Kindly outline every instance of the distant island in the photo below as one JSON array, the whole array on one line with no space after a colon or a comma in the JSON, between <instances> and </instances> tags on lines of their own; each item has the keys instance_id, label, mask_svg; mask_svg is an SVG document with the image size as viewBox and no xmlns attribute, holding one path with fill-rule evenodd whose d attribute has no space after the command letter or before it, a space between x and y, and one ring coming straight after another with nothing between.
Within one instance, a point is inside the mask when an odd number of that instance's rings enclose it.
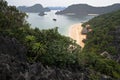
<instances>
[{"instance_id":1,"label":"distant island","mask_svg":"<svg viewBox=\"0 0 120 80\"><path fill-rule=\"evenodd\" d=\"M49 8L45 8L40 4L36 4L34 5L29 7L23 6L16 7L19 8L17 9L23 12L27 12L38 13L45 12L49 12L51 10Z\"/></svg>"},{"instance_id":2,"label":"distant island","mask_svg":"<svg viewBox=\"0 0 120 80\"><path fill-rule=\"evenodd\" d=\"M55 13L59 15L65 14L63 15L82 15L95 14L102 14L107 13L118 10L120 9L120 4L114 4L109 6L103 7L95 7L85 4L74 4L76 5L67 6L69 7L65 9L57 12Z\"/></svg>"},{"instance_id":3,"label":"distant island","mask_svg":"<svg viewBox=\"0 0 120 80\"><path fill-rule=\"evenodd\" d=\"M41 12L37 15L42 16L46 15L45 12Z\"/></svg>"}]
</instances>

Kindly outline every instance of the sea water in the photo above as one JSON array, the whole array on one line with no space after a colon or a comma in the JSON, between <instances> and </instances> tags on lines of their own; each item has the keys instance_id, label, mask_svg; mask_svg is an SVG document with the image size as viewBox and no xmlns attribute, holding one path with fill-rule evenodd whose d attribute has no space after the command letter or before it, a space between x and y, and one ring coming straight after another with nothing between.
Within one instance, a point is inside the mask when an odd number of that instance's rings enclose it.
<instances>
[{"instance_id":1,"label":"sea water","mask_svg":"<svg viewBox=\"0 0 120 80\"><path fill-rule=\"evenodd\" d=\"M44 13L47 15L41 16L37 15L40 13L27 13L28 15L27 21L30 23L32 28L35 28L36 27L40 29L50 29L55 27L59 27L58 28L59 33L63 35L68 36L68 32L71 25L79 23L81 23L85 22L94 17L94 15L89 15L85 16L81 15L76 15L78 16L73 15L69 16L71 15L67 16L69 15L55 15L56 10L55 12L55 10L52 11ZM52 20L55 19L56 19L56 21Z\"/></svg>"}]
</instances>

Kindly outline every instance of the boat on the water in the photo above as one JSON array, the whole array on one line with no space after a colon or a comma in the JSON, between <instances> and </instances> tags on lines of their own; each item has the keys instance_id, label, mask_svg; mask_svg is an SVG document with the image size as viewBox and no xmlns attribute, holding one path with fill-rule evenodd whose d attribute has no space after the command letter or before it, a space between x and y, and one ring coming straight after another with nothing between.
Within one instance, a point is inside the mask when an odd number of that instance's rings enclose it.
<instances>
[{"instance_id":1,"label":"boat on the water","mask_svg":"<svg viewBox=\"0 0 120 80\"><path fill-rule=\"evenodd\" d=\"M54 18L53 21L57 21L58 20Z\"/></svg>"}]
</instances>

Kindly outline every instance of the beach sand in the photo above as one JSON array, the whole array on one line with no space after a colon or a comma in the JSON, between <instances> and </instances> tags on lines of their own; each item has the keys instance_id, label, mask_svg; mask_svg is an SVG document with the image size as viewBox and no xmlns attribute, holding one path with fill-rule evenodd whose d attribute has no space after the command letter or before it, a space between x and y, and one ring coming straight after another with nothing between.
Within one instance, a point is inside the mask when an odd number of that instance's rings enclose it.
<instances>
[{"instance_id":1,"label":"beach sand","mask_svg":"<svg viewBox=\"0 0 120 80\"><path fill-rule=\"evenodd\" d=\"M85 44L83 44L85 43L81 41L84 39L86 39L86 35L81 34L81 32L83 28L81 25L82 25L80 22L79 24L75 24L70 27L69 32L69 37L73 39L74 40L76 40L76 43L82 47L83 48Z\"/></svg>"}]
</instances>

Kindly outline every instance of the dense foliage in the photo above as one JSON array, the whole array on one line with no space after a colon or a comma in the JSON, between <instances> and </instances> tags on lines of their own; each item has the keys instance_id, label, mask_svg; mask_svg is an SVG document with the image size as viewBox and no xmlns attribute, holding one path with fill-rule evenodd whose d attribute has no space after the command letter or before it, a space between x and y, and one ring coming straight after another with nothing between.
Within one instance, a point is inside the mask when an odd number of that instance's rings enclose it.
<instances>
[{"instance_id":1,"label":"dense foliage","mask_svg":"<svg viewBox=\"0 0 120 80\"><path fill-rule=\"evenodd\" d=\"M120 10L118 11L107 14L101 15L97 17L96 17L82 25L85 26L87 24L89 24L93 30L93 32L89 33L88 34L87 39L88 37L86 44L86 48L85 48L87 52L89 49L90 53L91 51L97 53L95 52L100 53L101 53L105 51L106 51L111 54L114 55L118 53L119 53L119 49L117 47L119 46L117 46L119 43L119 39L117 39L115 38L120 36L115 36L120 33L115 34L120 27ZM117 40L116 42L114 41ZM117 43L116 45L114 44Z\"/></svg>"},{"instance_id":2,"label":"dense foliage","mask_svg":"<svg viewBox=\"0 0 120 80\"><path fill-rule=\"evenodd\" d=\"M120 74L119 72L120 66L116 64L115 63L114 61L118 62L119 61L120 53L119 55L120 47L119 49L120 40L119 36L120 30L119 32L120 28L120 10L110 13L101 15L94 18L83 24L84 28L87 24L89 24L93 31L88 33L87 35L87 39L85 44L86 44L84 49L83 52L87 53L89 52L96 53L95 55L99 56L103 54L105 52L107 52L105 59L96 58L98 60L95 60L95 57L94 55L94 59L93 57L92 59L93 55L91 53L88 55L92 55L89 60L95 61L94 62L94 69L98 71L106 74L112 76L120 78ZM117 70L118 72L115 71ZM112 67L113 66L115 67Z\"/></svg>"},{"instance_id":3,"label":"dense foliage","mask_svg":"<svg viewBox=\"0 0 120 80\"><path fill-rule=\"evenodd\" d=\"M107 51L113 54L116 54L114 46L110 46L113 39L113 36L109 35L109 31L114 30L116 26L119 26L119 21L120 11L113 13L108 14L101 16L99 16L89 21L87 24L89 23L93 29L93 31L92 33L88 33L88 39L86 43L86 47L84 48L83 52L81 52L81 48L75 42L75 41L69 38L59 34L57 29L59 29L57 27L53 29L43 30L39 30L38 28L32 29L26 21L25 18L28 16L24 13L22 13L12 6L8 6L6 1L2 0L0 2L0 35L4 36L8 36L14 38L15 38L21 42L27 49L27 55L26 53L29 62L31 63L34 62L40 62L44 64L45 65L50 65L60 67L62 68L67 67L72 65L74 68L78 68L74 66L76 65L79 66L81 70L88 69L89 69L90 72L96 72L96 74L92 73L89 75L90 80L99 80L101 75L105 75L111 78L118 79L120 79L120 65L116 62L111 59L108 59L97 54L95 53L100 53L104 51Z\"/></svg>"}]
</instances>

